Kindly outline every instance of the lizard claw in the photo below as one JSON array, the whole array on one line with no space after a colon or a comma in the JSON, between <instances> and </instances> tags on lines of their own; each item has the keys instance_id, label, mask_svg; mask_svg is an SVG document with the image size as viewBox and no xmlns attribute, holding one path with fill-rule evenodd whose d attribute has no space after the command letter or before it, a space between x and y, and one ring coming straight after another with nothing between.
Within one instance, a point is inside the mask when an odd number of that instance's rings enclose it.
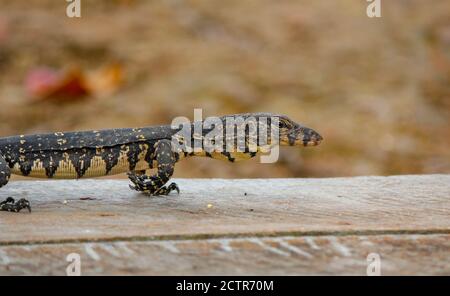
<instances>
[{"instance_id":1,"label":"lizard claw","mask_svg":"<svg viewBox=\"0 0 450 296\"><path fill-rule=\"evenodd\" d=\"M176 193L179 194L180 192L178 185L175 183L171 183L170 185L166 186L164 186L159 189L155 192L155 195L169 195L170 192L174 190L178 192Z\"/></svg>"},{"instance_id":2,"label":"lizard claw","mask_svg":"<svg viewBox=\"0 0 450 296\"><path fill-rule=\"evenodd\" d=\"M137 175L133 173L129 172L128 171L127 175L130 180L133 181L137 180Z\"/></svg>"},{"instance_id":3,"label":"lizard claw","mask_svg":"<svg viewBox=\"0 0 450 296\"><path fill-rule=\"evenodd\" d=\"M143 174L141 175L134 172L128 172L127 175L132 184L129 184L130 189L138 191L150 196L167 195L172 191L176 190L179 195L180 191L176 183L171 183L170 185L164 186L162 185L167 181L162 181L160 176L156 175L154 176L150 176Z\"/></svg>"},{"instance_id":4,"label":"lizard claw","mask_svg":"<svg viewBox=\"0 0 450 296\"><path fill-rule=\"evenodd\" d=\"M7 203L15 203L15 202L14 198L10 197L6 197L8 198L4 201Z\"/></svg>"},{"instance_id":5,"label":"lizard claw","mask_svg":"<svg viewBox=\"0 0 450 296\"><path fill-rule=\"evenodd\" d=\"M172 183L168 186L168 190L169 192L173 190L176 190L178 195L180 194L180 190L177 184L176 183Z\"/></svg>"},{"instance_id":6,"label":"lizard claw","mask_svg":"<svg viewBox=\"0 0 450 296\"><path fill-rule=\"evenodd\" d=\"M1 202L0 201L0 206L6 204L10 203L14 204L15 202L14 198L10 197L7 197L6 200L5 200Z\"/></svg>"},{"instance_id":7,"label":"lizard claw","mask_svg":"<svg viewBox=\"0 0 450 296\"><path fill-rule=\"evenodd\" d=\"M28 209L28 210L31 214L31 209L29 201L23 198L19 200L16 204L17 208L18 206L18 211L20 211L22 209Z\"/></svg>"}]
</instances>

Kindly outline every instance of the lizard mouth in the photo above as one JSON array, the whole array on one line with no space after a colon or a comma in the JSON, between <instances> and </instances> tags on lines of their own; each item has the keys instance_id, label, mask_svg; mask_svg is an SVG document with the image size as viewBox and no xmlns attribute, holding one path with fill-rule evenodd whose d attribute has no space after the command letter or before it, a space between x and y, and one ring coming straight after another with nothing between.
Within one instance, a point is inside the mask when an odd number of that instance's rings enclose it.
<instances>
[{"instance_id":1,"label":"lizard mouth","mask_svg":"<svg viewBox=\"0 0 450 296\"><path fill-rule=\"evenodd\" d=\"M305 142L304 140L303 142L303 146L316 146L320 144L322 140L322 139L319 140L318 138L317 140L313 140Z\"/></svg>"},{"instance_id":2,"label":"lizard mouth","mask_svg":"<svg viewBox=\"0 0 450 296\"><path fill-rule=\"evenodd\" d=\"M308 129L305 133L303 137L303 145L306 146L316 146L320 144L323 139L321 135L315 131L311 129Z\"/></svg>"},{"instance_id":3,"label":"lizard mouth","mask_svg":"<svg viewBox=\"0 0 450 296\"><path fill-rule=\"evenodd\" d=\"M310 146L315 146L319 145L322 141L323 140L322 136L313 130L311 129L304 129L300 131L300 135L298 134L292 134L288 136L289 145L292 146L296 145L300 145L305 147Z\"/></svg>"}]
</instances>

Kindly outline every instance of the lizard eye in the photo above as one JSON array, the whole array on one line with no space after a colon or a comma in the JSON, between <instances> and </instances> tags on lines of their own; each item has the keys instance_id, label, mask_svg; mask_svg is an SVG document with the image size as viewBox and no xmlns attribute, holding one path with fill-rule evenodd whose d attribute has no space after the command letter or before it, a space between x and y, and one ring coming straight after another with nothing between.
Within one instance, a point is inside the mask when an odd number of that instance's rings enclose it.
<instances>
[{"instance_id":1,"label":"lizard eye","mask_svg":"<svg viewBox=\"0 0 450 296\"><path fill-rule=\"evenodd\" d=\"M281 121L279 123L279 128L286 128L287 127L285 123Z\"/></svg>"}]
</instances>

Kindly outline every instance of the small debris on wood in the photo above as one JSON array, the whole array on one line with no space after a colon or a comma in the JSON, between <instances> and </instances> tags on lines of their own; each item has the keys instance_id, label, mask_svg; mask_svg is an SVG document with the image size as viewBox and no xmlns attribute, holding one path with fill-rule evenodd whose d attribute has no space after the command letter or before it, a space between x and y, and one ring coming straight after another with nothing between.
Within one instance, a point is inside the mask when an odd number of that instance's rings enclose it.
<instances>
[{"instance_id":1,"label":"small debris on wood","mask_svg":"<svg viewBox=\"0 0 450 296\"><path fill-rule=\"evenodd\" d=\"M116 216L116 214L112 213L102 213L98 214L98 216L103 217L109 217Z\"/></svg>"},{"instance_id":2,"label":"small debris on wood","mask_svg":"<svg viewBox=\"0 0 450 296\"><path fill-rule=\"evenodd\" d=\"M79 200L97 200L97 198L87 197L80 197Z\"/></svg>"}]
</instances>

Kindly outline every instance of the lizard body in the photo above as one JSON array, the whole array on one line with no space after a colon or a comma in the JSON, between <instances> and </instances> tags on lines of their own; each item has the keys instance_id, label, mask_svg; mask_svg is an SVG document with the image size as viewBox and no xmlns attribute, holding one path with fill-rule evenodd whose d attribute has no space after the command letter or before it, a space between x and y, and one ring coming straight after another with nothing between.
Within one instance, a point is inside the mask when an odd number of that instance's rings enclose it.
<instances>
[{"instance_id":1,"label":"lizard body","mask_svg":"<svg viewBox=\"0 0 450 296\"><path fill-rule=\"evenodd\" d=\"M200 134L192 133L185 137L179 135L180 128L175 128L168 125L137 128L114 129L98 131L72 132L60 132L45 134L12 136L0 139L0 187L7 184L11 174L40 178L71 179L88 178L127 173L132 183L131 188L150 195L166 195L173 190L179 191L178 186L174 183L165 186L173 174L175 163L188 156L202 156L234 162L254 157L262 151L258 141L256 150L249 149L250 142L247 135L245 139L245 149L241 151L234 150L210 151L201 148L194 151L193 144L197 138L203 140L212 129L203 129ZM285 116L266 113L248 113L226 116L219 119L223 124L229 118L255 118L257 122L263 118L276 118L279 123L279 145L296 145L309 146L318 145L322 139L318 133L311 129L302 126L292 121ZM24 208L30 209L29 202L23 199L16 202L11 197L0 203L0 210L4 210L17 212ZM232 133L231 137L235 149L237 145L237 133ZM150 176L145 174L146 169L157 169L156 174ZM223 129L221 137L227 139L228 130ZM241 122L247 131L251 122ZM174 149L173 139L176 139L179 145L178 149ZM271 125L267 125L267 132L270 140Z\"/></svg>"}]
</instances>

